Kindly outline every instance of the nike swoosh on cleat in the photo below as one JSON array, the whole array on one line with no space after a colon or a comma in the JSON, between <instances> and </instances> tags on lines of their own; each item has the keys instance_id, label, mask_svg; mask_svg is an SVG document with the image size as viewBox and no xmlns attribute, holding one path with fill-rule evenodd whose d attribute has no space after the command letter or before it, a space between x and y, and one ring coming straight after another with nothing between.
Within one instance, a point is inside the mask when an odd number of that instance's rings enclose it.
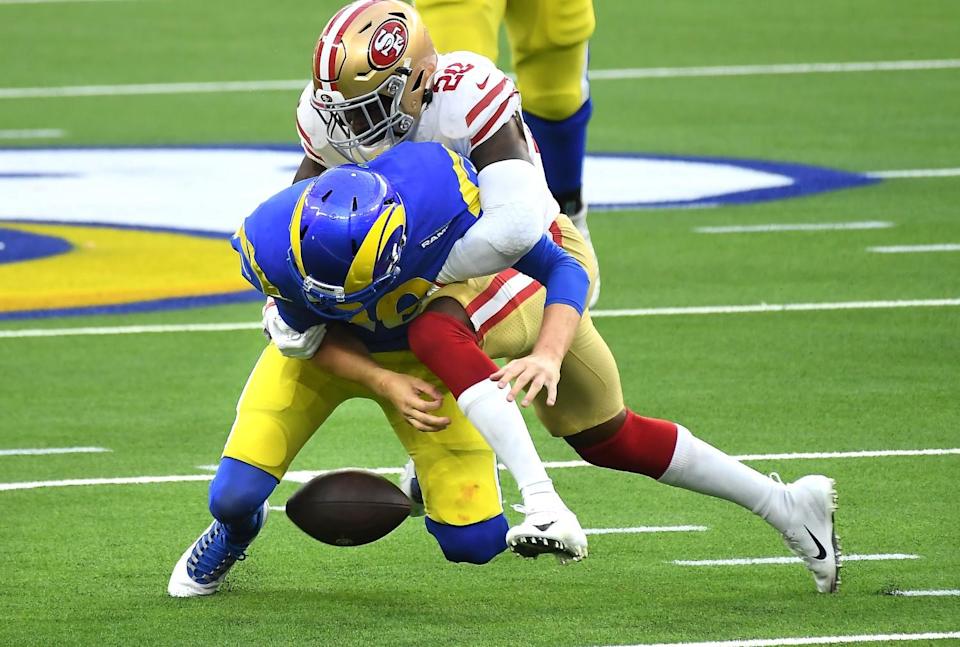
<instances>
[{"instance_id":1,"label":"nike swoosh on cleat","mask_svg":"<svg viewBox=\"0 0 960 647\"><path fill-rule=\"evenodd\" d=\"M534 527L541 531L546 531L556 522L552 521L550 522L545 524L539 525L534 524Z\"/></svg>"},{"instance_id":2,"label":"nike swoosh on cleat","mask_svg":"<svg viewBox=\"0 0 960 647\"><path fill-rule=\"evenodd\" d=\"M487 76L482 83L477 83L477 85L478 89L483 90L484 90L490 78L490 75Z\"/></svg>"},{"instance_id":3,"label":"nike swoosh on cleat","mask_svg":"<svg viewBox=\"0 0 960 647\"><path fill-rule=\"evenodd\" d=\"M825 558L827 554L825 548L812 532L805 525L804 528L808 533L815 543L819 551L818 556L817 554L813 559L822 560Z\"/></svg>"}]
</instances>

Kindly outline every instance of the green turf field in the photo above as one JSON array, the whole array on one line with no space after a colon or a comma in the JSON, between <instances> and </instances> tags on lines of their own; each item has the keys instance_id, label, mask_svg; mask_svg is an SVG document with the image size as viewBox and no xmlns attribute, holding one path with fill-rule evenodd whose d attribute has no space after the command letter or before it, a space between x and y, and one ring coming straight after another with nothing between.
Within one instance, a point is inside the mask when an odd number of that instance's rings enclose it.
<instances>
[{"instance_id":1,"label":"green turf field","mask_svg":"<svg viewBox=\"0 0 960 647\"><path fill-rule=\"evenodd\" d=\"M642 477L585 467L553 468L550 476L587 529L702 525L703 531L604 534L591 537L589 560L566 567L504 555L483 568L448 564L418 519L368 547L341 550L313 542L277 511L221 593L206 599L174 600L164 592L171 567L206 525L207 466L217 462L241 388L264 342L258 331L22 336L9 331L167 324L256 322L256 303L139 313L0 321L0 564L0 645L620 645L760 639L802 638L907 635L913 644L960 644L960 596L891 597L890 591L960 590L960 478L960 252L879 254L867 247L960 243L960 173L885 179L876 185L793 199L707 209L649 209L593 213L590 224L604 276L597 325L618 358L627 403L641 413L678 420L703 438L735 455L787 455L749 459L752 466L790 480L814 471L835 477L839 492L838 525L847 562L839 595L819 596L802 565L680 566L673 561L788 556L776 532L733 505L662 486ZM93 1L26 4L0 1L0 147L296 142L290 119L300 90L10 98L9 88L306 79L314 38L337 2ZM960 168L960 68L594 80L590 150L779 160L860 172ZM805 3L599 0L590 64L594 70L960 59L960 6L954 0L812 0ZM294 470L401 466L406 458L375 405L357 401L339 410L298 457ZM662 308L772 304L848 304L854 301L898 306L723 314L663 314ZM707 234L700 227L861 222L892 223L880 229ZM551 439L531 415L531 431L545 461L577 460L567 444ZM107 452L11 456L19 448L100 447ZM889 449L893 456L799 458L796 453L845 453ZM6 131L61 129L59 137L14 140ZM298 485L285 481L270 500L281 506ZM138 484L123 480L166 476L198 478ZM0 221L11 195L0 173ZM512 482L504 476L506 504L519 502ZM65 482L63 487L14 488L38 481ZM81 478L120 481L66 487ZM907 450L953 450L910 456Z\"/></svg>"}]
</instances>

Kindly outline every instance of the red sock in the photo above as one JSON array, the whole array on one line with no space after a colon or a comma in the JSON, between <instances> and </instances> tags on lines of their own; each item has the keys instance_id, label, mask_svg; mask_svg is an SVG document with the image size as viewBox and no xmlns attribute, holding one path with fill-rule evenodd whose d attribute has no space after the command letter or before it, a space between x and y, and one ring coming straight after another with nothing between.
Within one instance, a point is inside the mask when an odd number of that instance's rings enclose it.
<instances>
[{"instance_id":1,"label":"red sock","mask_svg":"<svg viewBox=\"0 0 960 647\"><path fill-rule=\"evenodd\" d=\"M673 457L677 436L677 424L664 420L642 417L627 409L627 416L621 428L611 437L593 446L577 449L580 456L593 465L642 474L658 479L668 468Z\"/></svg>"},{"instance_id":2,"label":"red sock","mask_svg":"<svg viewBox=\"0 0 960 647\"><path fill-rule=\"evenodd\" d=\"M455 398L459 398L463 391L487 378L497 370L497 365L481 350L475 333L462 322L449 315L435 312L427 312L414 319L408 330L408 341L413 354L448 387Z\"/></svg>"}]
</instances>

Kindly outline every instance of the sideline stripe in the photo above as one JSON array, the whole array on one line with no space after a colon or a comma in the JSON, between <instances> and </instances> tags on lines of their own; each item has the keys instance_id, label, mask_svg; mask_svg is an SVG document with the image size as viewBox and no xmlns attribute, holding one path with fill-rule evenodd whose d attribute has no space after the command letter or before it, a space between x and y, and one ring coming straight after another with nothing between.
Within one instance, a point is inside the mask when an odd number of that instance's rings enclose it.
<instances>
[{"instance_id":1,"label":"sideline stripe","mask_svg":"<svg viewBox=\"0 0 960 647\"><path fill-rule=\"evenodd\" d=\"M904 597L945 597L960 596L960 590L955 589L951 590L899 590L889 591L888 595Z\"/></svg>"},{"instance_id":2,"label":"sideline stripe","mask_svg":"<svg viewBox=\"0 0 960 647\"><path fill-rule=\"evenodd\" d=\"M677 526L648 526L617 528L597 528L593 529L587 528L582 529L586 535L626 534L657 533L686 532L700 532L707 531L709 528L705 526L695 525L679 525Z\"/></svg>"},{"instance_id":3,"label":"sideline stripe","mask_svg":"<svg viewBox=\"0 0 960 647\"><path fill-rule=\"evenodd\" d=\"M773 647L797 645L845 644L856 643L887 642L895 642L950 639L960 638L960 631L934 633L934 632L903 634L884 634L806 637L793 637L762 639L742 639L718 641L674 643L652 643L610 646L611 647Z\"/></svg>"},{"instance_id":4,"label":"sideline stripe","mask_svg":"<svg viewBox=\"0 0 960 647\"><path fill-rule=\"evenodd\" d=\"M681 78L828 73L953 69L960 68L960 59L937 60L914 60L859 62L687 67L629 68L589 71L589 79L593 81L656 78ZM45 87L16 87L0 88L0 99L139 95L302 90L307 78L290 80L272 80L189 82Z\"/></svg>"},{"instance_id":5,"label":"sideline stripe","mask_svg":"<svg viewBox=\"0 0 960 647\"><path fill-rule=\"evenodd\" d=\"M111 452L111 449L99 447L66 447L62 448L35 448L13 449L0 449L0 456L40 455L64 454L77 453L96 453Z\"/></svg>"},{"instance_id":6,"label":"sideline stripe","mask_svg":"<svg viewBox=\"0 0 960 647\"><path fill-rule=\"evenodd\" d=\"M852 230L879 229L894 227L894 223L881 221L864 221L860 222L830 223L767 224L755 225L713 226L696 227L692 230L696 233L713 234L742 233L796 231Z\"/></svg>"},{"instance_id":7,"label":"sideline stripe","mask_svg":"<svg viewBox=\"0 0 960 647\"><path fill-rule=\"evenodd\" d=\"M954 299L930 299L840 302L832 303L806 303L674 307L606 310L591 311L593 318L616 317L694 315L730 314L802 311L818 311L960 306L960 298ZM0 338L51 337L82 335L96 335L193 332L211 332L245 330L258 330L262 328L260 322L236 322L229 323L149 325L101 327L51 328L0 330Z\"/></svg>"},{"instance_id":8,"label":"sideline stripe","mask_svg":"<svg viewBox=\"0 0 960 647\"><path fill-rule=\"evenodd\" d=\"M960 244L930 244L926 245L912 245L867 247L867 251L875 253L916 253L939 252L951 252L960 251Z\"/></svg>"},{"instance_id":9,"label":"sideline stripe","mask_svg":"<svg viewBox=\"0 0 960 647\"><path fill-rule=\"evenodd\" d=\"M213 474L203 475L128 477L1 483L0 491L70 486L156 483L198 481L207 481L213 478ZM733 456L738 460L784 460L818 458L851 458L905 456L960 455L960 448L944 449L896 450L883 450L840 452L767 454L760 454ZM402 467L361 468L338 468L334 470L303 470L287 472L283 481L304 483L318 475L343 469L362 469L384 475L404 473ZM593 467L584 461L556 461L543 463L549 469ZM217 465L201 465L199 469L216 471ZM499 469L506 469L501 464Z\"/></svg>"},{"instance_id":10,"label":"sideline stripe","mask_svg":"<svg viewBox=\"0 0 960 647\"><path fill-rule=\"evenodd\" d=\"M802 563L801 557L790 556L792 557L743 558L705 560L673 560L669 563L680 566L738 566L761 565L774 565ZM845 562L852 561L875 561L908 560L920 559L920 555L893 553L891 554L883 554L843 555L841 559Z\"/></svg>"},{"instance_id":11,"label":"sideline stripe","mask_svg":"<svg viewBox=\"0 0 960 647\"><path fill-rule=\"evenodd\" d=\"M941 169L922 169L892 170L868 172L864 174L872 178L885 179L918 178L945 177L951 177L960 176L960 168L945 168Z\"/></svg>"},{"instance_id":12,"label":"sideline stripe","mask_svg":"<svg viewBox=\"0 0 960 647\"><path fill-rule=\"evenodd\" d=\"M40 139L61 138L65 136L66 132L61 129L15 129L11 130L0 130L0 139Z\"/></svg>"}]
</instances>

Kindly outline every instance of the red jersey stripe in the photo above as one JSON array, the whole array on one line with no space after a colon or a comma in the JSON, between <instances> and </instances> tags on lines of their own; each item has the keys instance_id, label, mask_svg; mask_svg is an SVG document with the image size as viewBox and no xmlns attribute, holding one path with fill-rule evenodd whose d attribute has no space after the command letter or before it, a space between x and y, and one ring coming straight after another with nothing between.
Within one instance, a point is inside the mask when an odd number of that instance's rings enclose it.
<instances>
[{"instance_id":1,"label":"red jersey stripe","mask_svg":"<svg viewBox=\"0 0 960 647\"><path fill-rule=\"evenodd\" d=\"M562 231L557 221L556 220L551 223L549 230L552 236L553 241L562 248L564 239Z\"/></svg>"},{"instance_id":2,"label":"red jersey stripe","mask_svg":"<svg viewBox=\"0 0 960 647\"><path fill-rule=\"evenodd\" d=\"M483 141L490 131L507 108L511 100L518 92L514 91L503 101L493 115L475 135L471 139L471 146L476 146Z\"/></svg>"},{"instance_id":3,"label":"red jersey stripe","mask_svg":"<svg viewBox=\"0 0 960 647\"><path fill-rule=\"evenodd\" d=\"M506 84L508 79L505 77L495 86L468 112L465 119L467 127L469 126L479 117L480 113L490 105L496 96L500 94Z\"/></svg>"},{"instance_id":4,"label":"red jersey stripe","mask_svg":"<svg viewBox=\"0 0 960 647\"><path fill-rule=\"evenodd\" d=\"M505 305L486 321L482 324L477 332L478 337L482 338L489 330L502 321L508 316L519 308L523 303L534 295L541 288L541 284L536 281L534 281L509 300Z\"/></svg>"},{"instance_id":5,"label":"red jersey stripe","mask_svg":"<svg viewBox=\"0 0 960 647\"><path fill-rule=\"evenodd\" d=\"M472 316L480 308L492 299L506 283L520 272L512 268L508 268L494 277L490 284L481 294L476 297L467 305L466 310L468 316Z\"/></svg>"}]
</instances>

